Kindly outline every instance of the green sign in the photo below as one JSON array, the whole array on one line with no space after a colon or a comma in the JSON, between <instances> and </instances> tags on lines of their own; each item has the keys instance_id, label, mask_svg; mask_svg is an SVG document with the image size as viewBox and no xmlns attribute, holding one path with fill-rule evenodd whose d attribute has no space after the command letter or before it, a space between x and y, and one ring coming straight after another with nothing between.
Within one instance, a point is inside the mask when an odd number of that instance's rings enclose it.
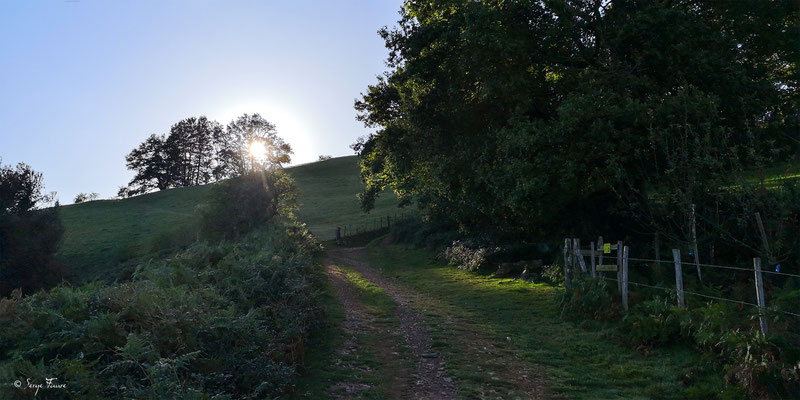
<instances>
[{"instance_id":1,"label":"green sign","mask_svg":"<svg viewBox=\"0 0 800 400\"><path fill-rule=\"evenodd\" d=\"M603 246L603 251L605 254L609 254L611 251L611 244L609 243L604 243Z\"/></svg>"}]
</instances>

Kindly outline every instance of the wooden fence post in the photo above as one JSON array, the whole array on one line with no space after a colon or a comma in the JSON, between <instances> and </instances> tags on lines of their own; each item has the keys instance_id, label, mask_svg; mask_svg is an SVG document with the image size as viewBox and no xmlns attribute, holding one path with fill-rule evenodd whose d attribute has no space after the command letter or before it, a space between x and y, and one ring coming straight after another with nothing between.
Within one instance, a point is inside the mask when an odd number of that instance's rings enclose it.
<instances>
[{"instance_id":1,"label":"wooden fence post","mask_svg":"<svg viewBox=\"0 0 800 400\"><path fill-rule=\"evenodd\" d=\"M754 214L756 220L760 235L762 240L762 244L766 253L767 258L768 266L773 266L774 262L767 238L766 234L761 217L759 211Z\"/></svg>"},{"instance_id":2,"label":"wooden fence post","mask_svg":"<svg viewBox=\"0 0 800 400\"><path fill-rule=\"evenodd\" d=\"M676 289L679 308L685 308L682 274L681 262L680 249L672 249L673 256L675 268Z\"/></svg>"},{"instance_id":3,"label":"wooden fence post","mask_svg":"<svg viewBox=\"0 0 800 400\"><path fill-rule=\"evenodd\" d=\"M565 288L570 289L569 267L570 261L568 258L570 257L570 246L571 242L569 238L565 238L563 253L564 259L564 264L563 269L565 281Z\"/></svg>"},{"instance_id":4,"label":"wooden fence post","mask_svg":"<svg viewBox=\"0 0 800 400\"><path fill-rule=\"evenodd\" d=\"M596 276L596 250L594 241L590 241L591 261L591 275L594 279Z\"/></svg>"},{"instance_id":5,"label":"wooden fence post","mask_svg":"<svg viewBox=\"0 0 800 400\"><path fill-rule=\"evenodd\" d=\"M695 212L696 210L695 204L690 204L691 218L691 225L692 239L693 245L694 259L696 266L698 278L702 284L702 276L700 268L700 262L698 246L697 241Z\"/></svg>"},{"instance_id":6,"label":"wooden fence post","mask_svg":"<svg viewBox=\"0 0 800 400\"><path fill-rule=\"evenodd\" d=\"M387 215L386 219L387 223L387 228L390 228L391 223L390 218L391 217Z\"/></svg>"},{"instance_id":7,"label":"wooden fence post","mask_svg":"<svg viewBox=\"0 0 800 400\"><path fill-rule=\"evenodd\" d=\"M660 242L659 233L657 232L656 231L654 239L654 243L655 257L656 261L661 261L660 256Z\"/></svg>"},{"instance_id":8,"label":"wooden fence post","mask_svg":"<svg viewBox=\"0 0 800 400\"><path fill-rule=\"evenodd\" d=\"M581 253L580 239L576 238L573 241L573 252L577 261L576 267L580 267L583 273L587 272L586 264Z\"/></svg>"},{"instance_id":9,"label":"wooden fence post","mask_svg":"<svg viewBox=\"0 0 800 400\"><path fill-rule=\"evenodd\" d=\"M600 252L599 258L598 260L598 264L601 265L603 264L604 244L602 235L601 237L600 235L598 238L598 243L597 247Z\"/></svg>"},{"instance_id":10,"label":"wooden fence post","mask_svg":"<svg viewBox=\"0 0 800 400\"><path fill-rule=\"evenodd\" d=\"M621 294L622 291L622 268L623 246L623 242L618 240L617 245L617 279L618 289Z\"/></svg>"},{"instance_id":11,"label":"wooden fence post","mask_svg":"<svg viewBox=\"0 0 800 400\"><path fill-rule=\"evenodd\" d=\"M622 301L624 310L627 311L628 309L628 258L629 250L628 246L624 246L623 254L622 269Z\"/></svg>"},{"instance_id":12,"label":"wooden fence post","mask_svg":"<svg viewBox=\"0 0 800 400\"><path fill-rule=\"evenodd\" d=\"M341 228L339 227L336 228L335 239L337 243L340 241L341 233Z\"/></svg>"},{"instance_id":13,"label":"wooden fence post","mask_svg":"<svg viewBox=\"0 0 800 400\"><path fill-rule=\"evenodd\" d=\"M760 328L762 335L766 335L767 329L767 322L764 313L765 303L763 287L761 264L761 258L754 258L754 271L756 288L757 300L759 311Z\"/></svg>"}]
</instances>

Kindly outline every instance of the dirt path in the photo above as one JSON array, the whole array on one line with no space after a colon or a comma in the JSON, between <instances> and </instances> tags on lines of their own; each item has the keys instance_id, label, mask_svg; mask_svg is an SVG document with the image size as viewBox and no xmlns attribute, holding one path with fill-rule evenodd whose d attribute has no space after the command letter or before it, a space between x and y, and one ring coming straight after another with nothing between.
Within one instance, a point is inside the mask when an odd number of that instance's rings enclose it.
<instances>
[{"instance_id":1,"label":"dirt path","mask_svg":"<svg viewBox=\"0 0 800 400\"><path fill-rule=\"evenodd\" d=\"M406 300L398 291L392 290L385 280L369 266L361 262L357 256L360 248L336 250L328 252L329 257L335 261L344 263L351 266L369 281L385 290L395 301L398 305L395 315L399 322L400 332L411 351L417 368L412 380L410 391L410 397L416 399L455 399L458 390L452 378L448 377L444 370L442 357L431 349L431 337L423 318L420 314L410 309ZM328 268L334 286L346 312L345 328L348 337L365 330L365 325L370 323L368 316L341 275L336 273L329 263ZM343 347L352 346L352 341L348 340Z\"/></svg>"},{"instance_id":2,"label":"dirt path","mask_svg":"<svg viewBox=\"0 0 800 400\"><path fill-rule=\"evenodd\" d=\"M459 393L456 381L446 372L443 356L432 349L431 330L418 310L436 301L430 297L414 291L381 274L365 262L365 248L343 248L328 251L329 261L349 265L369 281L383 289L397 304L395 315L399 322L401 333L412 355L417 372L412 377L407 398L420 399L455 399ZM459 341L459 352L463 352L467 359L481 358L502 367L494 371L475 371L486 376L486 384L480 398L517 398L533 399L554 398L546 388L544 376L514 353L499 347L481 331L479 326L448 316L445 325ZM363 329L370 324L369 318L364 316L363 308L352 295L347 293L347 282L332 272L331 277L340 299L346 310L345 328L348 335Z\"/></svg>"}]
</instances>

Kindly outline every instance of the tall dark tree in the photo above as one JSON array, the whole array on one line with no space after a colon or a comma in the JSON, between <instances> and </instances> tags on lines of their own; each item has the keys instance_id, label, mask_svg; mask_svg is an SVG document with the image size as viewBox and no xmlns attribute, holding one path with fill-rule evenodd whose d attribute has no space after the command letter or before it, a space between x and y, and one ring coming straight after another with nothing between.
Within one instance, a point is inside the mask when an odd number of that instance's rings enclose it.
<instances>
[{"instance_id":1,"label":"tall dark tree","mask_svg":"<svg viewBox=\"0 0 800 400\"><path fill-rule=\"evenodd\" d=\"M34 171L27 165L21 163L14 167L6 166L0 167L0 296L4 296L14 289L22 289L25 293L56 283L60 278L60 271L53 257L58 247L63 231L59 214L58 202L54 207L38 209L53 200L51 195L43 194L42 175Z\"/></svg>"},{"instance_id":2,"label":"tall dark tree","mask_svg":"<svg viewBox=\"0 0 800 400\"><path fill-rule=\"evenodd\" d=\"M145 193L154 189L161 190L168 188L171 183L170 167L164 145L166 141L165 136L153 134L130 153L126 157L126 164L127 168L136 172L136 174L127 188L123 188L120 193L124 197L131 195Z\"/></svg>"},{"instance_id":3,"label":"tall dark tree","mask_svg":"<svg viewBox=\"0 0 800 400\"><path fill-rule=\"evenodd\" d=\"M203 184L211 182L213 177L215 145L215 139L222 134L222 128L217 122L208 120L205 116L197 118L192 117L183 120L173 125L164 143L164 150L167 157L171 186L189 186Z\"/></svg>"},{"instance_id":4,"label":"tall dark tree","mask_svg":"<svg viewBox=\"0 0 800 400\"><path fill-rule=\"evenodd\" d=\"M397 28L380 31L389 50L390 72L381 77L356 104L360 119L378 131L353 146L359 154L366 187L360 198L367 209L384 188L392 188L403 198L415 197L431 216L453 220L469 229L498 229L508 233L554 232L560 227L590 227L595 231L621 220L636 221L641 229L653 231L656 225L668 226L675 239L684 238L682 216L690 203L703 203L707 217L715 201L709 189L736 186L741 168L782 159L788 155L778 139L795 133L798 45L796 3L787 0L734 2L601 0L593 1L489 1L461 2L406 2Z\"/></svg>"}]
</instances>

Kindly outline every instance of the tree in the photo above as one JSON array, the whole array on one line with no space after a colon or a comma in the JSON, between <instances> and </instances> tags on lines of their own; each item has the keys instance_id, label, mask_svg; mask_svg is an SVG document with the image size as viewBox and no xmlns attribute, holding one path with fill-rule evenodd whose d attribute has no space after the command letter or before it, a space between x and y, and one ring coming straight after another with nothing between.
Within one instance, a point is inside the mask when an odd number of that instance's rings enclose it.
<instances>
[{"instance_id":1,"label":"tree","mask_svg":"<svg viewBox=\"0 0 800 400\"><path fill-rule=\"evenodd\" d=\"M593 232L625 222L635 222L639 230L654 232L655 226L678 225L689 203L715 204L708 189L734 186L743 166L780 159L789 153L775 143L793 127L789 110L796 110L796 76L786 72L796 70L797 54L797 18L791 1L748 2L742 7L695 1L632 1L548 2L544 1L406 2L397 28L380 31L389 50L388 71L355 104L360 120L377 132L355 143L366 188L360 197L367 210L384 188L393 188L402 199L415 198L431 217L454 221L467 230L498 230L507 234L552 233L578 226ZM669 229L676 238L685 236L678 226Z\"/></svg>"},{"instance_id":2,"label":"tree","mask_svg":"<svg viewBox=\"0 0 800 400\"><path fill-rule=\"evenodd\" d=\"M60 272L54 258L63 230L60 219L58 202L54 207L43 209L39 208L53 200L52 195L43 194L42 175L34 171L27 165L20 163L14 168L7 166L0 167L0 296L6 296L12 289L21 288L25 293L56 283L60 278Z\"/></svg>"},{"instance_id":3,"label":"tree","mask_svg":"<svg viewBox=\"0 0 800 400\"><path fill-rule=\"evenodd\" d=\"M212 182L214 166L215 139L222 134L222 128L217 122L208 120L205 116L197 118L192 117L183 120L172 126L163 146L166 156L171 186L176 187L197 185Z\"/></svg>"},{"instance_id":4,"label":"tree","mask_svg":"<svg viewBox=\"0 0 800 400\"><path fill-rule=\"evenodd\" d=\"M275 125L266 120L259 114L254 114L244 114L229 123L223 135L218 138L219 149L217 155L218 162L215 174L218 178L225 177L242 176L258 168L274 166L290 163L292 151L291 146L278 136ZM254 145L259 148L263 147L263 151L252 151ZM264 154L254 154L260 152Z\"/></svg>"},{"instance_id":5,"label":"tree","mask_svg":"<svg viewBox=\"0 0 800 400\"><path fill-rule=\"evenodd\" d=\"M74 202L76 204L82 203L88 201L92 201L98 199L100 195L95 192L91 192L93 193L80 193L75 197Z\"/></svg>"},{"instance_id":6,"label":"tree","mask_svg":"<svg viewBox=\"0 0 800 400\"><path fill-rule=\"evenodd\" d=\"M205 184L221 179L244 175L256 169L278 167L290 161L291 147L278 136L274 126L258 114L245 114L228 124L226 130L218 123L202 116L197 118L193 117L182 120L172 126L168 135L152 135L126 156L126 166L137 173L127 187L121 187L117 196L123 198L152 191L170 188Z\"/></svg>"},{"instance_id":7,"label":"tree","mask_svg":"<svg viewBox=\"0 0 800 400\"><path fill-rule=\"evenodd\" d=\"M215 141L222 133L222 127L217 123L202 116L198 118L192 117L180 121L171 127L169 135L152 135L126 156L126 164L129 169L134 170L136 174L127 187L117 195L124 197L172 187L190 186L208 183L214 179L215 157Z\"/></svg>"},{"instance_id":8,"label":"tree","mask_svg":"<svg viewBox=\"0 0 800 400\"><path fill-rule=\"evenodd\" d=\"M157 135L153 134L130 153L126 157L126 164L127 168L136 172L134 177L129 184L127 188L121 188L119 195L121 197L129 197L136 194L146 193L154 189L162 190L171 186L172 180L170 163L165 148L166 139L164 135Z\"/></svg>"}]
</instances>

